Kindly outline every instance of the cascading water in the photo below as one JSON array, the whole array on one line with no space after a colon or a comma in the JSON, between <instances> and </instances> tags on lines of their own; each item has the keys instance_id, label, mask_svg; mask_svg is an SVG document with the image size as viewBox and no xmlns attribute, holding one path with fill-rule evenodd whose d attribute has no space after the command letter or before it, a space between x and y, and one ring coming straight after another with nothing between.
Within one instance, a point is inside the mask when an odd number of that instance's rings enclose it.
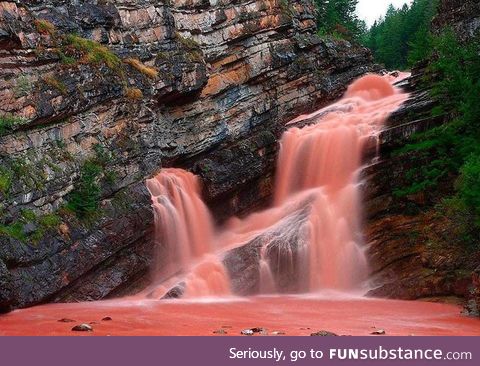
<instances>
[{"instance_id":1,"label":"cascading water","mask_svg":"<svg viewBox=\"0 0 480 366\"><path fill-rule=\"evenodd\" d=\"M161 281L179 273L191 271L185 279L186 294L190 296L215 295L229 294L229 288L227 275L219 260L209 253L214 253L213 238L213 221L207 208L200 196L200 186L197 177L190 173L180 169L164 169L159 175L147 181L147 186L152 196L155 219L155 235L157 243L157 256L153 273L155 281Z\"/></svg>"},{"instance_id":2,"label":"cascading water","mask_svg":"<svg viewBox=\"0 0 480 366\"><path fill-rule=\"evenodd\" d=\"M156 237L165 248L160 252L167 257L156 259L157 268L153 271L155 275L168 274L186 269L194 261L212 252L213 228L211 217L207 208L201 199L198 178L192 174L180 169L165 169L154 178L147 181L147 186L152 196L155 218Z\"/></svg>"},{"instance_id":3,"label":"cascading water","mask_svg":"<svg viewBox=\"0 0 480 366\"><path fill-rule=\"evenodd\" d=\"M242 219L232 219L223 230L215 232L212 219L205 204L201 201L199 182L193 174L177 169L165 169L147 183L154 202L157 238L164 260L157 260L157 279L164 279L178 272L188 295L196 296L228 294L228 275L222 263L224 252L256 240L259 244L259 288L262 293L283 292L302 292L329 289L347 291L359 288L367 277L368 269L362 243L361 220L362 219L359 175L365 150L378 135L387 116L406 100L407 95L394 88L391 79L374 75L368 75L354 82L340 101L315 113L299 117L288 124L292 127L282 137L278 164L273 208ZM299 129L298 124L307 125Z\"/></svg>"}]
</instances>

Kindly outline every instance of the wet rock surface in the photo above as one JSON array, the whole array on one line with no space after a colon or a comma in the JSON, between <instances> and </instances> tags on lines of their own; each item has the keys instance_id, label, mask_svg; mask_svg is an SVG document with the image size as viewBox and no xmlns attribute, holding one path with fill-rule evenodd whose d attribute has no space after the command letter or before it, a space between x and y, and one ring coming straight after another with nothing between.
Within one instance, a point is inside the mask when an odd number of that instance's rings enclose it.
<instances>
[{"instance_id":1,"label":"wet rock surface","mask_svg":"<svg viewBox=\"0 0 480 366\"><path fill-rule=\"evenodd\" d=\"M169 299L177 299L183 297L183 296L185 292L185 288L186 284L183 282L170 289L164 296L163 294L162 299L166 300Z\"/></svg>"},{"instance_id":2,"label":"wet rock surface","mask_svg":"<svg viewBox=\"0 0 480 366\"><path fill-rule=\"evenodd\" d=\"M339 97L353 79L374 68L369 51L344 42L316 37L315 8L311 0L275 0L202 2L138 1L48 1L5 1L0 4L0 87L2 127L0 135L0 173L4 183L0 190L1 224L8 228L0 231L0 307L1 311L51 301L73 301L94 300L133 292L144 285L144 279L150 265L153 216L144 180L163 166L177 166L193 170L203 178L206 199L220 219L261 206L270 197L277 141L285 122L301 113L309 112ZM93 159L102 163L98 178L100 205L93 221L85 222L62 210L78 187L85 164ZM24 221L35 221L52 214L58 216L56 223L45 228ZM22 215L32 210L37 220L25 219ZM21 224L23 234L17 234Z\"/></svg>"},{"instance_id":3,"label":"wet rock surface","mask_svg":"<svg viewBox=\"0 0 480 366\"><path fill-rule=\"evenodd\" d=\"M81 325L77 325L72 328L72 331L79 332L92 332L93 330L93 328L88 324L79 324Z\"/></svg>"},{"instance_id":4,"label":"wet rock surface","mask_svg":"<svg viewBox=\"0 0 480 366\"><path fill-rule=\"evenodd\" d=\"M466 250L458 242L452 241L446 245L442 240L434 241L435 235L441 235L442 229L447 223L428 213L415 216L392 215L376 220L370 224L367 230L367 238L369 238L369 252L371 256L372 284L374 289L370 291L370 295L403 299L413 299L454 296L461 297L466 297L471 283L471 269L479 258L477 253Z\"/></svg>"},{"instance_id":5,"label":"wet rock surface","mask_svg":"<svg viewBox=\"0 0 480 366\"><path fill-rule=\"evenodd\" d=\"M311 336L338 336L338 335L332 332L323 330L322 331L316 332L311 334Z\"/></svg>"},{"instance_id":6,"label":"wet rock surface","mask_svg":"<svg viewBox=\"0 0 480 366\"><path fill-rule=\"evenodd\" d=\"M245 329L240 332L241 335L249 336L253 336L254 334L253 330L251 329Z\"/></svg>"},{"instance_id":7,"label":"wet rock surface","mask_svg":"<svg viewBox=\"0 0 480 366\"><path fill-rule=\"evenodd\" d=\"M307 204L304 208L294 211L267 231L254 238L246 244L230 251L226 254L223 262L229 274L233 293L244 296L260 293L262 248L265 247L263 259L268 262L275 288L269 290L273 292L280 291L288 293L297 293L302 291L301 284L301 276L307 276L308 268L302 268L302 255L305 255L308 243L308 217L311 207Z\"/></svg>"}]
</instances>

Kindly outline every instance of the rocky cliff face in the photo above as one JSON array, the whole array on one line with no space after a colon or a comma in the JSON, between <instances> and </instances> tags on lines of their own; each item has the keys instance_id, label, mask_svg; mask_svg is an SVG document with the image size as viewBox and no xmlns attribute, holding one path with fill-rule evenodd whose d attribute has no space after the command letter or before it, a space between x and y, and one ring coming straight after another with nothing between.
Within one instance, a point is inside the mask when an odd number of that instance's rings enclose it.
<instances>
[{"instance_id":1,"label":"rocky cliff face","mask_svg":"<svg viewBox=\"0 0 480 366\"><path fill-rule=\"evenodd\" d=\"M448 219L437 212L433 206L452 194L455 177L451 177L439 187L437 191L400 198L393 192L404 183L412 160L417 164L422 164L422 156L406 159L393 153L396 148L404 146L413 133L430 129L447 121L448 116L432 117L431 110L437 104L429 95L428 86L419 82L423 76L426 65L420 65L413 70L412 77L402 85L412 93L411 98L404 106L390 117L387 127L380 137L381 152L379 161L367 168L364 173L366 180L365 193L368 221L366 233L371 261L372 281L372 295L405 299L410 299L446 297L471 298L469 307L478 314L478 270L474 271L480 262L480 253L477 248L467 248L459 235L451 235L457 230ZM451 26L463 41L469 41L478 31L480 20L480 2L476 0L470 1L443 0L440 3L438 16L433 21L433 31L438 32Z\"/></svg>"},{"instance_id":2,"label":"rocky cliff face","mask_svg":"<svg viewBox=\"0 0 480 366\"><path fill-rule=\"evenodd\" d=\"M277 139L286 121L297 114L310 111L338 97L353 78L373 69L369 52L345 42L319 39L315 34L315 8L311 0L249 0L107 1L28 0L0 2L0 227L0 309L4 310L49 301L72 301L96 299L128 293L146 279L151 256L153 216L144 180L163 166L181 166L192 170L204 178L206 199L219 218L249 210L265 201L270 196Z\"/></svg>"},{"instance_id":3,"label":"rocky cliff face","mask_svg":"<svg viewBox=\"0 0 480 366\"><path fill-rule=\"evenodd\" d=\"M430 117L430 110L434 102L423 92L413 94L411 100L391 117L388 127L381 136L381 153L379 161L365 169L364 173L366 181L365 190L368 221L366 231L372 278L370 295L375 296L405 299L419 299L455 297L460 298L467 298L472 281L472 272L480 260L480 253L473 248L467 248L460 237L451 237L455 231L450 220L438 213L433 206L452 194L454 178L439 187L437 192L398 197L394 191L406 183L406 175L411 167L412 160L393 154L395 148L403 146L413 133L426 130L446 121L441 117ZM414 164L422 164L422 156L413 158Z\"/></svg>"}]
</instances>

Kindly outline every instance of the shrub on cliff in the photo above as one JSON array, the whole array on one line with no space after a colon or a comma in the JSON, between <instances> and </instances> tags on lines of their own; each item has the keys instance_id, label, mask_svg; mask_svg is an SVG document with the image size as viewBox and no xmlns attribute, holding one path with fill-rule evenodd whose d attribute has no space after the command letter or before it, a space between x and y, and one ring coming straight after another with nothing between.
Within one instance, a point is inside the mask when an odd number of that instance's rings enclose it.
<instances>
[{"instance_id":1,"label":"shrub on cliff","mask_svg":"<svg viewBox=\"0 0 480 366\"><path fill-rule=\"evenodd\" d=\"M4 135L5 134L15 125L16 121L16 120L13 116L9 115L2 115L4 116L0 116L0 136Z\"/></svg>"},{"instance_id":2,"label":"shrub on cliff","mask_svg":"<svg viewBox=\"0 0 480 366\"><path fill-rule=\"evenodd\" d=\"M100 204L102 190L101 183L114 184L115 178L115 174L111 171L107 171L107 165L112 161L112 156L110 152L105 149L101 144L93 145L94 155L85 161L82 166L80 171L80 175L76 183L73 191L69 195L66 209L74 213L79 218L83 220L93 218L98 211Z\"/></svg>"},{"instance_id":3,"label":"shrub on cliff","mask_svg":"<svg viewBox=\"0 0 480 366\"><path fill-rule=\"evenodd\" d=\"M95 213L98 209L101 193L99 182L99 178L102 171L102 167L93 161L86 161L82 167L79 180L78 180L74 191L70 195L67 206L67 208L75 213L80 218L85 218Z\"/></svg>"}]
</instances>

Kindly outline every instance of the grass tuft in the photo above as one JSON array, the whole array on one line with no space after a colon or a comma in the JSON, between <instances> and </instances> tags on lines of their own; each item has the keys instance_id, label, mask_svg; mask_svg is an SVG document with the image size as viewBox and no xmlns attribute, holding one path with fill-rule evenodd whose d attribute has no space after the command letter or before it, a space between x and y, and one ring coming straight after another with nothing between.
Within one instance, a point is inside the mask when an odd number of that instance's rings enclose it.
<instances>
[{"instance_id":1,"label":"grass tuft","mask_svg":"<svg viewBox=\"0 0 480 366\"><path fill-rule=\"evenodd\" d=\"M154 79L158 78L158 72L155 68L144 65L142 62L137 59L133 58L128 58L124 60L125 63L131 66L141 73L149 78Z\"/></svg>"},{"instance_id":2,"label":"grass tuft","mask_svg":"<svg viewBox=\"0 0 480 366\"><path fill-rule=\"evenodd\" d=\"M47 20L43 19L36 19L34 22L36 28L39 33L46 35L54 35L56 31L55 27L52 23Z\"/></svg>"},{"instance_id":3,"label":"grass tuft","mask_svg":"<svg viewBox=\"0 0 480 366\"><path fill-rule=\"evenodd\" d=\"M82 53L84 56L82 61L95 64L103 63L111 69L116 70L121 66L121 59L107 47L95 41L83 38L79 36L70 34L66 38L66 43Z\"/></svg>"},{"instance_id":4,"label":"grass tuft","mask_svg":"<svg viewBox=\"0 0 480 366\"><path fill-rule=\"evenodd\" d=\"M141 90L137 88L126 88L125 91L125 95L128 99L133 100L139 100L143 98L143 94Z\"/></svg>"},{"instance_id":5,"label":"grass tuft","mask_svg":"<svg viewBox=\"0 0 480 366\"><path fill-rule=\"evenodd\" d=\"M12 183L12 179L13 175L11 171L2 167L0 167L0 191L3 195L7 195L11 187Z\"/></svg>"},{"instance_id":6,"label":"grass tuft","mask_svg":"<svg viewBox=\"0 0 480 366\"><path fill-rule=\"evenodd\" d=\"M68 90L64 83L60 81L54 77L50 76L47 76L43 78L44 83L58 90L60 93L65 94L66 94Z\"/></svg>"},{"instance_id":7,"label":"grass tuft","mask_svg":"<svg viewBox=\"0 0 480 366\"><path fill-rule=\"evenodd\" d=\"M24 118L14 116L10 114L6 114L4 115L0 115L0 136L6 135L7 134L13 130L14 126L23 122L24 122Z\"/></svg>"}]
</instances>

